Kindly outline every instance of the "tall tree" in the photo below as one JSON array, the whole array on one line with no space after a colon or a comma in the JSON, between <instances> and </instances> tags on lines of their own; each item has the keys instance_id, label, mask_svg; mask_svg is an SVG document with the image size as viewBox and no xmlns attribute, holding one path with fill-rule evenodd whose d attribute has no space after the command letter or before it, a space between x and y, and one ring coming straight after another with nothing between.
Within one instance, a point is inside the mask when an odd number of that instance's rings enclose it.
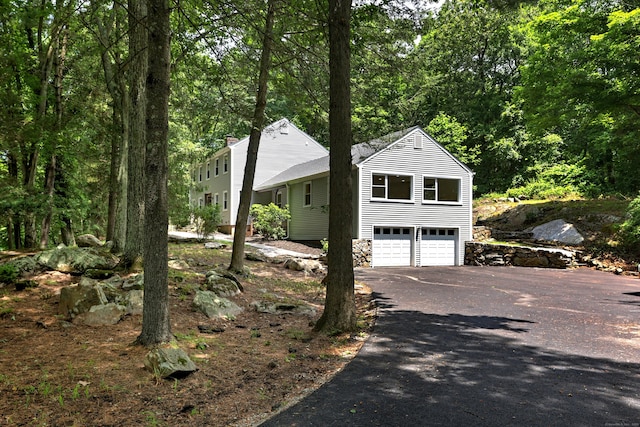
<instances>
[{"instance_id":1,"label":"tall tree","mask_svg":"<svg viewBox=\"0 0 640 427\"><path fill-rule=\"evenodd\" d=\"M329 128L330 152L330 192L328 272L326 279L327 287L324 312L316 325L316 330L333 331L353 331L356 326L356 314L352 246L352 168L351 147L352 143L350 83L350 30L351 0L329 0L330 93Z\"/></svg>"},{"instance_id":2,"label":"tall tree","mask_svg":"<svg viewBox=\"0 0 640 427\"><path fill-rule=\"evenodd\" d=\"M148 56L146 126L145 179L145 210L143 255L145 272L144 277L144 303L142 331L137 340L141 344L147 346L169 341L172 337L170 325L168 293L168 220L167 182L168 170L168 106L170 87L170 12L168 0L147 0Z\"/></svg>"},{"instance_id":3,"label":"tall tree","mask_svg":"<svg viewBox=\"0 0 640 427\"><path fill-rule=\"evenodd\" d=\"M147 34L145 22L147 12L146 7L146 0L129 0L129 121L128 153L127 158L128 165L127 192L126 227L123 258L123 264L128 267L138 264L142 261L143 248L142 247L145 212L144 205L145 130L146 106L145 78L146 80L148 59L147 54Z\"/></svg>"},{"instance_id":4,"label":"tall tree","mask_svg":"<svg viewBox=\"0 0 640 427\"><path fill-rule=\"evenodd\" d=\"M235 229L231 261L229 269L236 272L243 272L244 249L247 225L253 189L253 185L261 134L264 126L267 97L269 73L271 65L271 54L273 43L273 34L276 0L268 0L266 19L265 23L257 93L254 113L247 151L247 158L245 166L243 182L239 204Z\"/></svg>"}]
</instances>

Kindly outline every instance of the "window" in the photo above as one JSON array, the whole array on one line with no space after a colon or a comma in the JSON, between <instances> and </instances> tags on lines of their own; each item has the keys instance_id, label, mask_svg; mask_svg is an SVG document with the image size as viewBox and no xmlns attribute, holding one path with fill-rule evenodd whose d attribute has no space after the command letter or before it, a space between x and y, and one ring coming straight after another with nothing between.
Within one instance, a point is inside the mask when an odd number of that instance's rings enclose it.
<instances>
[{"instance_id":1,"label":"window","mask_svg":"<svg viewBox=\"0 0 640 427\"><path fill-rule=\"evenodd\" d=\"M207 180L210 179L210 164L211 163L207 162L206 173L206 178Z\"/></svg>"},{"instance_id":2,"label":"window","mask_svg":"<svg viewBox=\"0 0 640 427\"><path fill-rule=\"evenodd\" d=\"M275 203L278 207L282 208L283 206L283 194L281 189L280 189L276 191L275 199Z\"/></svg>"},{"instance_id":3,"label":"window","mask_svg":"<svg viewBox=\"0 0 640 427\"><path fill-rule=\"evenodd\" d=\"M205 206L211 205L212 203L212 197L211 193L205 193L205 197L204 202Z\"/></svg>"},{"instance_id":4,"label":"window","mask_svg":"<svg viewBox=\"0 0 640 427\"><path fill-rule=\"evenodd\" d=\"M220 201L219 198L219 194L217 193L214 194L213 204L217 206L217 204L218 206Z\"/></svg>"},{"instance_id":5,"label":"window","mask_svg":"<svg viewBox=\"0 0 640 427\"><path fill-rule=\"evenodd\" d=\"M199 167L198 181L201 182L202 180L202 166Z\"/></svg>"},{"instance_id":6,"label":"window","mask_svg":"<svg viewBox=\"0 0 640 427\"><path fill-rule=\"evenodd\" d=\"M224 211L228 210L228 192L226 191L223 192L223 197L222 206Z\"/></svg>"},{"instance_id":7,"label":"window","mask_svg":"<svg viewBox=\"0 0 640 427\"><path fill-rule=\"evenodd\" d=\"M398 200L412 200L412 176L408 175L402 175L382 174L374 173L372 176L372 198L375 199Z\"/></svg>"},{"instance_id":8,"label":"window","mask_svg":"<svg viewBox=\"0 0 640 427\"><path fill-rule=\"evenodd\" d=\"M306 206L311 206L312 202L312 185L310 181L309 182L305 182L303 185L303 206L308 207Z\"/></svg>"},{"instance_id":9,"label":"window","mask_svg":"<svg viewBox=\"0 0 640 427\"><path fill-rule=\"evenodd\" d=\"M214 176L219 176L219 169L220 159L218 158L216 158L214 162Z\"/></svg>"},{"instance_id":10,"label":"window","mask_svg":"<svg viewBox=\"0 0 640 427\"><path fill-rule=\"evenodd\" d=\"M229 168L228 155L224 155L223 160L223 173L227 173L229 170Z\"/></svg>"},{"instance_id":11,"label":"window","mask_svg":"<svg viewBox=\"0 0 640 427\"><path fill-rule=\"evenodd\" d=\"M429 202L460 203L460 180L455 178L443 178L423 177L423 201Z\"/></svg>"}]
</instances>

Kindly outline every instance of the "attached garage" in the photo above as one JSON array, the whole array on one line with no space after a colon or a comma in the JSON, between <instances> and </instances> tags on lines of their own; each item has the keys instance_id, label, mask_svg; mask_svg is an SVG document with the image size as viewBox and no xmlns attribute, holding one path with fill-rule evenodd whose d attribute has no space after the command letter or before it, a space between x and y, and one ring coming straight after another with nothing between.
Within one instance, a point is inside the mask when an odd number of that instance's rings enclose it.
<instances>
[{"instance_id":1,"label":"attached garage","mask_svg":"<svg viewBox=\"0 0 640 427\"><path fill-rule=\"evenodd\" d=\"M412 229L407 227L381 227L375 226L374 231L372 250L372 264L375 267L388 266L411 266L412 256Z\"/></svg>"},{"instance_id":2,"label":"attached garage","mask_svg":"<svg viewBox=\"0 0 640 427\"><path fill-rule=\"evenodd\" d=\"M420 243L420 266L452 266L456 265L456 243L458 239L458 233L456 229L423 228Z\"/></svg>"}]
</instances>

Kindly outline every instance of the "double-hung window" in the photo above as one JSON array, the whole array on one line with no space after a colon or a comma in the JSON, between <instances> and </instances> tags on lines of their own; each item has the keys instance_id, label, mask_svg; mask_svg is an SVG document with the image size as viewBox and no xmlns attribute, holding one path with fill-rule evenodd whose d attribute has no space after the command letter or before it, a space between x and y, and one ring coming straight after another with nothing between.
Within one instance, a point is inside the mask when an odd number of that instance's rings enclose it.
<instances>
[{"instance_id":1,"label":"double-hung window","mask_svg":"<svg viewBox=\"0 0 640 427\"><path fill-rule=\"evenodd\" d=\"M311 181L308 181L303 183L303 207L307 207L311 206L312 202L312 185Z\"/></svg>"},{"instance_id":2,"label":"double-hung window","mask_svg":"<svg viewBox=\"0 0 640 427\"><path fill-rule=\"evenodd\" d=\"M223 196L222 207L225 212L226 211L228 210L228 192L226 191L223 192Z\"/></svg>"},{"instance_id":3,"label":"double-hung window","mask_svg":"<svg viewBox=\"0 0 640 427\"><path fill-rule=\"evenodd\" d=\"M429 177L425 176L423 179L423 202L436 203L440 202L443 203L460 203L460 179L456 178L443 178Z\"/></svg>"},{"instance_id":4,"label":"double-hung window","mask_svg":"<svg viewBox=\"0 0 640 427\"><path fill-rule=\"evenodd\" d=\"M388 200L409 201L413 200L413 177L410 175L372 173L372 186L371 184L372 199L377 200Z\"/></svg>"},{"instance_id":5,"label":"double-hung window","mask_svg":"<svg viewBox=\"0 0 640 427\"><path fill-rule=\"evenodd\" d=\"M223 160L223 173L228 173L229 169L229 159L228 155L224 155Z\"/></svg>"},{"instance_id":6,"label":"double-hung window","mask_svg":"<svg viewBox=\"0 0 640 427\"><path fill-rule=\"evenodd\" d=\"M207 180L210 179L210 162L207 162L206 171L206 178Z\"/></svg>"},{"instance_id":7,"label":"double-hung window","mask_svg":"<svg viewBox=\"0 0 640 427\"><path fill-rule=\"evenodd\" d=\"M216 158L214 162L214 176L219 176L219 172L220 160L219 158Z\"/></svg>"}]
</instances>

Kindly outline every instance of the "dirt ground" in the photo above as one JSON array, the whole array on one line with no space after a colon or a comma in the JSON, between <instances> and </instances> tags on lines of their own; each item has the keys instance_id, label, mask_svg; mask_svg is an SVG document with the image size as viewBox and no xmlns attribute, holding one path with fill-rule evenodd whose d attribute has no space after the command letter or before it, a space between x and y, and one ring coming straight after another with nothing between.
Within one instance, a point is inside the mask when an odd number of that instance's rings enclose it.
<instances>
[{"instance_id":1,"label":"dirt ground","mask_svg":"<svg viewBox=\"0 0 640 427\"><path fill-rule=\"evenodd\" d=\"M200 275L216 265L226 265L230 257L230 250L204 249L200 243L170 244L170 258L185 260L191 267L187 270L170 270L170 307L172 330L180 347L186 350L199 369L184 379L161 380L143 368L143 358L148 350L132 344L141 330L142 316L128 316L115 326L91 327L72 323L57 314L60 289L79 281L78 277L56 272L46 272L33 277L38 286L19 291L8 287L0 288L0 426L254 426L275 412L306 395L328 380L348 362L359 350L375 317L375 312L367 286L356 285L360 332L349 335L329 336L312 332L312 325L320 315L324 302L324 288L320 283L323 277L286 270L280 265L246 261L252 272L251 277L241 280L245 292L232 299L245 310L234 320L213 320L193 311L191 303L195 289L205 278ZM251 303L266 291L309 303L317 309L316 316L260 314L250 308ZM316 249L290 242L279 244L291 250L317 252ZM201 333L198 326L206 326L223 332Z\"/></svg>"}]
</instances>

